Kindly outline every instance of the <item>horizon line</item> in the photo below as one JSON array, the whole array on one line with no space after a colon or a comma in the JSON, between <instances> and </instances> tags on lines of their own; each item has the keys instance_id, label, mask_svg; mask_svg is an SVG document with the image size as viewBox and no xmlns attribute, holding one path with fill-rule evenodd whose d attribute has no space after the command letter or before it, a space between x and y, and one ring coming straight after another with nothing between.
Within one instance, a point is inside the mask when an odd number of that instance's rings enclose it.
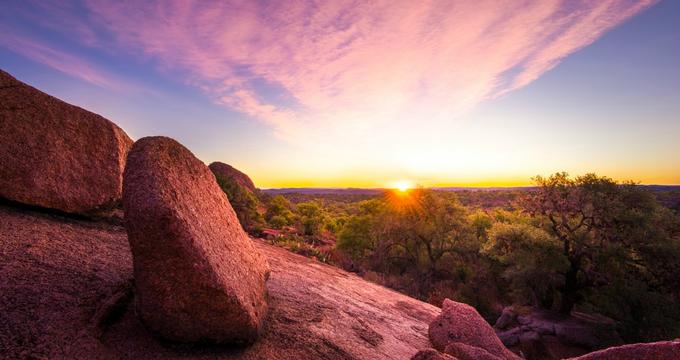
<instances>
[{"instance_id":1,"label":"horizon line","mask_svg":"<svg viewBox=\"0 0 680 360\"><path fill-rule=\"evenodd\" d=\"M416 186L411 189L416 189L420 188L425 189L449 189L453 188L466 189L506 189L529 188L534 188L540 185L518 185L514 186L508 185L500 185L496 186L492 185L482 185L478 186L470 185L452 185L450 186ZM294 187L283 187L257 188L261 190L292 190L301 189L324 190L392 190L395 188L387 187L328 187L318 186L298 187L292 186ZM652 186L671 187L680 187L680 184L668 184L652 183L650 184L638 183L634 185L650 187Z\"/></svg>"}]
</instances>

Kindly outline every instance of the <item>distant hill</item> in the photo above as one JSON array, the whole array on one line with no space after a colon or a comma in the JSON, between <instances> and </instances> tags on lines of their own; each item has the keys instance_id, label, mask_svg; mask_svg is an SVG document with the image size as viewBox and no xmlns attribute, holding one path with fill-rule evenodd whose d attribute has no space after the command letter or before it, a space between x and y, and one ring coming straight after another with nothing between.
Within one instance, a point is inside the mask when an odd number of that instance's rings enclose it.
<instances>
[{"instance_id":1,"label":"distant hill","mask_svg":"<svg viewBox=\"0 0 680 360\"><path fill-rule=\"evenodd\" d=\"M280 194L302 194L315 195L336 194L340 195L344 194L361 195L377 195L389 189L383 188L274 188L270 189L263 189L262 192L275 195ZM504 191L531 190L536 188L534 186L500 187L464 187L432 187L431 189L439 191ZM654 191L680 191L680 185L639 185Z\"/></svg>"},{"instance_id":2,"label":"distant hill","mask_svg":"<svg viewBox=\"0 0 680 360\"><path fill-rule=\"evenodd\" d=\"M351 202L365 200L382 195L388 189L380 188L279 188L277 189L265 189L261 192L270 195L283 195L294 203L323 199L330 201ZM456 192L461 203L467 206L476 206L484 208L502 207L511 210L515 200L523 191L530 191L537 187L527 186L525 187L436 187L430 188L436 191ZM652 191L659 202L663 205L675 211L680 213L680 185L639 185Z\"/></svg>"},{"instance_id":3,"label":"distant hill","mask_svg":"<svg viewBox=\"0 0 680 360\"><path fill-rule=\"evenodd\" d=\"M391 190L386 188L276 188L272 189L262 189L264 193L276 195L279 194L295 194L318 195L327 195L331 194L338 195L377 195L389 190ZM440 191L509 191L533 189L535 187L433 187L429 189Z\"/></svg>"},{"instance_id":4,"label":"distant hill","mask_svg":"<svg viewBox=\"0 0 680 360\"><path fill-rule=\"evenodd\" d=\"M266 194L278 195L281 194L295 194L318 195L326 195L330 194L339 195L377 195L383 193L387 189L379 189L375 188L371 189L351 188L278 188L274 189L262 189L261 191Z\"/></svg>"},{"instance_id":5,"label":"distant hill","mask_svg":"<svg viewBox=\"0 0 680 360\"><path fill-rule=\"evenodd\" d=\"M680 191L680 185L639 185L641 186L649 189L653 191Z\"/></svg>"},{"instance_id":6,"label":"distant hill","mask_svg":"<svg viewBox=\"0 0 680 360\"><path fill-rule=\"evenodd\" d=\"M518 186L516 187L433 187L430 189L441 191L506 191L527 190L531 190L537 188L534 186Z\"/></svg>"}]
</instances>

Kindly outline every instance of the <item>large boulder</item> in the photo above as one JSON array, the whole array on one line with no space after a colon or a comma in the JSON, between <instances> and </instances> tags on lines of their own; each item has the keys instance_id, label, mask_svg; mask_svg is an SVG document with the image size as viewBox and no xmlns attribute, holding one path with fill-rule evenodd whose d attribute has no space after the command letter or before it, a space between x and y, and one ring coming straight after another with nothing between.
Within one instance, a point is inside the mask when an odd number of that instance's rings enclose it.
<instances>
[{"instance_id":1,"label":"large boulder","mask_svg":"<svg viewBox=\"0 0 680 360\"><path fill-rule=\"evenodd\" d=\"M504 347L502 343L496 335L492 327L484 320L474 308L466 304L460 303L445 299L442 306L442 313L429 325L429 334L430 340L434 347L443 352L447 346L452 343L463 343L483 349L494 355L498 356L504 359L519 359L516 355Z\"/></svg>"},{"instance_id":2,"label":"large boulder","mask_svg":"<svg viewBox=\"0 0 680 360\"><path fill-rule=\"evenodd\" d=\"M209 165L210 170L217 176L221 176L232 179L236 182L241 186L253 193L257 190L252 180L244 173L235 168L230 165L220 162L214 162Z\"/></svg>"},{"instance_id":3,"label":"large boulder","mask_svg":"<svg viewBox=\"0 0 680 360\"><path fill-rule=\"evenodd\" d=\"M261 205L257 195L257 190L253 183L247 175L226 164L219 162L213 162L209 167L215 176L217 182L220 187L226 194L243 228L249 233L259 235L265 224L264 220L260 212Z\"/></svg>"},{"instance_id":4,"label":"large boulder","mask_svg":"<svg viewBox=\"0 0 680 360\"><path fill-rule=\"evenodd\" d=\"M137 140L130 152L124 175L123 201L126 227L133 255L136 309L145 325L163 338L185 342L207 341L225 343L253 343L256 339L267 311L266 284L268 265L242 229L225 195L218 186L211 171L187 149L173 139L162 137L150 137Z\"/></svg>"},{"instance_id":5,"label":"large boulder","mask_svg":"<svg viewBox=\"0 0 680 360\"><path fill-rule=\"evenodd\" d=\"M120 201L122 190L122 177L126 156L132 141L120 128L103 117L57 99L19 81L0 69L0 197L25 204L58 210L69 213L88 214L111 207Z\"/></svg>"},{"instance_id":6,"label":"large boulder","mask_svg":"<svg viewBox=\"0 0 680 360\"><path fill-rule=\"evenodd\" d=\"M652 343L644 343L625 345L606 349L590 353L576 358L571 358L574 360L624 360L628 359L635 360L675 360L680 359L680 338L672 341L664 341Z\"/></svg>"}]
</instances>

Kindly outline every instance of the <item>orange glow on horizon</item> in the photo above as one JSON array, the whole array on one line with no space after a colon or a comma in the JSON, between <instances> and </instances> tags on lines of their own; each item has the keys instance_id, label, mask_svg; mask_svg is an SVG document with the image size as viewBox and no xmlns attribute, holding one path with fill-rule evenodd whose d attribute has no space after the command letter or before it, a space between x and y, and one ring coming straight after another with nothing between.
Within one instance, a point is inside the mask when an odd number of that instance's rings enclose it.
<instances>
[{"instance_id":1,"label":"orange glow on horizon","mask_svg":"<svg viewBox=\"0 0 680 360\"><path fill-rule=\"evenodd\" d=\"M622 169L612 166L601 166L597 164L574 164L543 166L527 157L532 164L514 165L509 163L504 166L488 161L488 165L473 167L451 161L452 165L446 166L446 161L417 169L405 165L393 164L376 164L370 163L360 166L350 166L343 164L326 163L300 166L287 166L278 161L255 165L249 162L235 163L235 167L247 173L258 187L263 189L284 188L344 188L381 189L451 187L523 187L536 185L531 179L538 175L544 176L563 171L575 176L591 173L609 177L620 182L629 181L647 185L680 185L680 167L670 164L660 170L630 165ZM487 159L471 151L468 157L478 159L475 164L485 164ZM207 163L223 158L214 156Z\"/></svg>"},{"instance_id":2,"label":"orange glow on horizon","mask_svg":"<svg viewBox=\"0 0 680 360\"><path fill-rule=\"evenodd\" d=\"M413 188L413 184L409 181L405 180L401 180L393 183L391 187L399 192L404 193Z\"/></svg>"},{"instance_id":3,"label":"orange glow on horizon","mask_svg":"<svg viewBox=\"0 0 680 360\"><path fill-rule=\"evenodd\" d=\"M381 180L380 177L374 178L359 173L354 177L315 177L295 178L277 178L268 174L264 176L258 174L253 177L255 184L262 189L279 188L382 188L393 189L403 193L416 188L415 181L389 181ZM417 180L417 185L425 188L440 187L472 187L476 188L495 187L523 187L535 185L531 178L537 175L547 176L557 171L541 171L534 174L522 176L504 176L500 175L494 178L484 178L468 177L455 180L437 179L431 180L427 179ZM633 176L627 174L618 176L606 171L594 171L599 175L609 176L618 181L624 181L631 180L646 185L680 185L680 178L669 176L652 176L645 174L640 174ZM584 175L588 171L566 171L573 176Z\"/></svg>"}]
</instances>

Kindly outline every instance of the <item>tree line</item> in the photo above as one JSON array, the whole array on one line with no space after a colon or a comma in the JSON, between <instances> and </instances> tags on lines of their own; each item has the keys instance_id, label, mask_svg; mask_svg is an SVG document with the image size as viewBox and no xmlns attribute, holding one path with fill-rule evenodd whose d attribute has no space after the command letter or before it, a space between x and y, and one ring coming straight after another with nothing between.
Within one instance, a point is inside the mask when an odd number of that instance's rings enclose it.
<instances>
[{"instance_id":1,"label":"tree line","mask_svg":"<svg viewBox=\"0 0 680 360\"><path fill-rule=\"evenodd\" d=\"M496 204L490 192L466 193L464 206L455 192L414 189L407 192L387 191L382 195L351 201L323 198L295 203L280 195L252 194L252 199L221 183L237 213L245 228L255 234L265 228L294 229L279 240L312 248L322 239L333 239L334 246L323 253L312 249L308 255L322 256L337 265L360 274L368 279L436 304L446 297L471 304L491 320L503 305L516 304L548 309L567 314L575 310L602 314L617 320L621 326L621 334L629 341L647 341L680 337L680 232L680 217L677 212L661 204L650 190L630 182L619 183L609 178L590 174L574 177L558 172L550 176L533 178L537 186L529 190L498 193L499 205L490 207L482 204ZM482 206L475 206L474 196L480 196Z\"/></svg>"}]
</instances>

